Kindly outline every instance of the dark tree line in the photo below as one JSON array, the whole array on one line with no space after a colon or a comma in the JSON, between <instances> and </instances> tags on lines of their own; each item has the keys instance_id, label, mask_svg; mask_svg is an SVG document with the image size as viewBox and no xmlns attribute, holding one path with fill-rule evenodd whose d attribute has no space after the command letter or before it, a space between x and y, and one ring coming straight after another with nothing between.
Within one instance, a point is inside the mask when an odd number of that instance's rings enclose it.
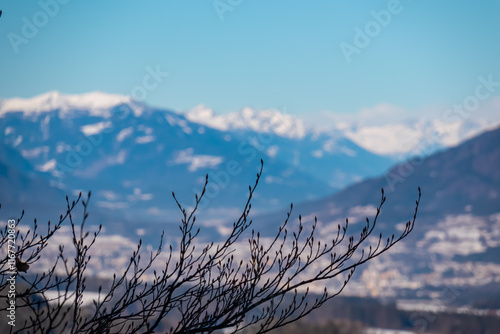
<instances>
[{"instance_id":1,"label":"dark tree line","mask_svg":"<svg viewBox=\"0 0 500 334\"><path fill-rule=\"evenodd\" d=\"M195 207L189 212L179 203L174 193L172 195L181 213L180 242L176 247L164 245L162 232L158 249L146 253L140 240L126 267L98 288L99 298L90 306L83 306L83 294L88 291L86 270L91 260L90 250L101 232L102 226L90 232L85 225L88 219L88 208L91 192L85 200L80 196L72 202L66 197L67 209L56 224L48 223L44 231L35 221L32 229L21 233L18 228L23 216L15 220L17 270L16 327L4 325L4 329L16 333L209 333L221 331L263 333L285 326L302 318L342 292L358 266L380 255L407 236L413 230L421 195L419 191L414 214L400 235L385 238L380 234L376 243L370 244L367 238L373 234L385 198L383 190L379 206L371 223L367 217L365 226L357 238L347 235L348 219L338 230L335 238L326 242L317 237L317 220L303 225L300 214L298 227L289 226L293 204L273 238L264 240L259 233L250 229L252 222L249 218L252 197L262 174L262 164L254 185L249 187L248 199L240 216L233 224L231 231L224 241L203 246L196 240L201 230L195 226L197 207L204 195L208 181L208 174L201 194L196 196ZM30 273L28 266L39 259L50 240L65 223L69 223L72 235L71 256L62 244L52 266L41 273ZM12 267L7 257L0 260L0 308L1 324L6 318L8 302L7 294ZM311 298L308 288L340 277L344 278L334 292L325 288L319 297ZM247 255L239 259L235 251L243 239L248 239ZM0 233L0 248L7 249L9 230L7 225ZM76 223L72 213L79 202L83 205L83 217L80 223ZM168 258L165 263L158 262L162 253ZM19 265L29 272L22 274ZM53 297L53 291L58 291L59 297ZM145 278L152 274L153 279Z\"/></svg>"}]
</instances>

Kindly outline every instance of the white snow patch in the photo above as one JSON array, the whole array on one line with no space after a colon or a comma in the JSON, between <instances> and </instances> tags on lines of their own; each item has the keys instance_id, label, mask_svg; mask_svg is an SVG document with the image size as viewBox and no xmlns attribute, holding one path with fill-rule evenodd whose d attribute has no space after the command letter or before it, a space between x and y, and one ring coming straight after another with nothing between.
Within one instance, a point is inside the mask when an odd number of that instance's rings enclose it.
<instances>
[{"instance_id":1,"label":"white snow patch","mask_svg":"<svg viewBox=\"0 0 500 334\"><path fill-rule=\"evenodd\" d=\"M25 158L36 158L40 156L40 154L44 153L48 153L50 150L51 149L47 146L41 146L43 147L38 147L33 149L27 150L23 150L21 151L21 155Z\"/></svg>"},{"instance_id":2,"label":"white snow patch","mask_svg":"<svg viewBox=\"0 0 500 334\"><path fill-rule=\"evenodd\" d=\"M384 126L372 127L365 127L361 128L356 131L350 131L346 132L346 136L355 143L374 153L381 154L402 154L415 149L419 143L422 136L421 131L409 127L402 124L389 124Z\"/></svg>"},{"instance_id":3,"label":"white snow patch","mask_svg":"<svg viewBox=\"0 0 500 334\"><path fill-rule=\"evenodd\" d=\"M267 152L266 152L269 157L274 158L275 158L279 150L279 147L277 145L273 145L269 147L268 146Z\"/></svg>"},{"instance_id":4,"label":"white snow patch","mask_svg":"<svg viewBox=\"0 0 500 334\"><path fill-rule=\"evenodd\" d=\"M168 214L168 211L163 209L161 209L157 207L151 207L146 211L150 214L158 216L164 216Z\"/></svg>"},{"instance_id":5,"label":"white snow patch","mask_svg":"<svg viewBox=\"0 0 500 334\"><path fill-rule=\"evenodd\" d=\"M273 133L280 136L290 138L303 138L306 134L306 130L302 120L293 117L276 110L264 110L256 111L247 107L238 112L231 113L223 115L216 115L213 110L203 105L199 105L194 108L185 115L188 120L214 128L222 131L247 130L251 130L263 133Z\"/></svg>"},{"instance_id":6,"label":"white snow patch","mask_svg":"<svg viewBox=\"0 0 500 334\"><path fill-rule=\"evenodd\" d=\"M184 150L174 152L174 159L168 163L171 165L189 164L188 170L193 172L201 168L214 168L218 166L223 161L223 157L218 156L204 155L194 155L194 148L189 148Z\"/></svg>"},{"instance_id":7,"label":"white snow patch","mask_svg":"<svg viewBox=\"0 0 500 334\"><path fill-rule=\"evenodd\" d=\"M426 248L431 252L438 253L449 256L458 255L466 255L484 252L489 244L488 241L492 231L488 231L490 225L486 223L484 218L475 216L470 214L464 214L462 215L448 216L436 225L437 230L431 230L426 233L424 238L417 243L418 247ZM487 240L485 245L483 238Z\"/></svg>"},{"instance_id":8,"label":"white snow patch","mask_svg":"<svg viewBox=\"0 0 500 334\"><path fill-rule=\"evenodd\" d=\"M26 115L39 113L54 110L59 110L64 114L71 110L88 110L91 115L104 115L109 117L110 113L102 113L105 111L109 111L109 109L121 104L131 104L135 113L141 113L141 108L138 108L139 104L131 99L131 97L117 94L109 94L101 92L93 92L81 94L63 94L56 91L53 91L30 98L17 98L4 99L0 101L0 117L9 112L22 112Z\"/></svg>"},{"instance_id":9,"label":"white snow patch","mask_svg":"<svg viewBox=\"0 0 500 334\"><path fill-rule=\"evenodd\" d=\"M340 149L340 153L341 152L347 155L347 156L354 157L357 155L355 151L344 146L343 145Z\"/></svg>"},{"instance_id":10,"label":"white snow patch","mask_svg":"<svg viewBox=\"0 0 500 334\"><path fill-rule=\"evenodd\" d=\"M87 194L85 193L87 192L82 189L73 189L71 193L75 196L79 196L81 194Z\"/></svg>"},{"instance_id":11,"label":"white snow patch","mask_svg":"<svg viewBox=\"0 0 500 334\"><path fill-rule=\"evenodd\" d=\"M139 125L138 128L139 131L143 131L145 134L146 135L152 135L153 133L153 128L145 126L146 125Z\"/></svg>"},{"instance_id":12,"label":"white snow patch","mask_svg":"<svg viewBox=\"0 0 500 334\"><path fill-rule=\"evenodd\" d=\"M166 121L170 124L168 125L175 126L177 123L177 118L172 116L173 115L167 114L165 116Z\"/></svg>"},{"instance_id":13,"label":"white snow patch","mask_svg":"<svg viewBox=\"0 0 500 334\"><path fill-rule=\"evenodd\" d=\"M14 147L18 146L23 140L23 136L19 135L15 140L13 144Z\"/></svg>"},{"instance_id":14,"label":"white snow patch","mask_svg":"<svg viewBox=\"0 0 500 334\"><path fill-rule=\"evenodd\" d=\"M112 126L111 122L100 122L96 123L83 126L80 128L81 132L82 132L87 136L98 134L103 131L103 130Z\"/></svg>"},{"instance_id":15,"label":"white snow patch","mask_svg":"<svg viewBox=\"0 0 500 334\"><path fill-rule=\"evenodd\" d=\"M119 195L116 193L112 191L102 191L98 193L103 196L107 201L117 201L115 200L119 199Z\"/></svg>"},{"instance_id":16,"label":"white snow patch","mask_svg":"<svg viewBox=\"0 0 500 334\"><path fill-rule=\"evenodd\" d=\"M119 142L121 142L128 137L133 133L133 127L129 127L120 131L115 139Z\"/></svg>"},{"instance_id":17,"label":"white snow patch","mask_svg":"<svg viewBox=\"0 0 500 334\"><path fill-rule=\"evenodd\" d=\"M127 151L123 149L119 151L117 155L113 156L110 156L107 160L108 164L111 165L116 165L125 163L125 162L127 155Z\"/></svg>"},{"instance_id":18,"label":"white snow patch","mask_svg":"<svg viewBox=\"0 0 500 334\"><path fill-rule=\"evenodd\" d=\"M41 123L40 121L40 129L42 133L42 136L43 140L47 140L49 137L49 130L50 116L48 115L47 114Z\"/></svg>"},{"instance_id":19,"label":"white snow patch","mask_svg":"<svg viewBox=\"0 0 500 334\"><path fill-rule=\"evenodd\" d=\"M60 302L68 303L70 305L74 303L75 295L68 294L63 290L59 291L55 290L48 290L44 292L44 298L47 298L49 304L56 304ZM82 294L81 305L84 306L92 306L94 301L101 299L104 297L97 292L86 291Z\"/></svg>"},{"instance_id":20,"label":"white snow patch","mask_svg":"<svg viewBox=\"0 0 500 334\"><path fill-rule=\"evenodd\" d=\"M51 159L42 165L39 165L34 168L39 171L46 172L54 170L56 165L56 161L55 159Z\"/></svg>"},{"instance_id":21,"label":"white snow patch","mask_svg":"<svg viewBox=\"0 0 500 334\"><path fill-rule=\"evenodd\" d=\"M233 230L233 228L228 227L221 225L220 225L216 227L218 232L221 236L225 237L229 235L230 235Z\"/></svg>"},{"instance_id":22,"label":"white snow patch","mask_svg":"<svg viewBox=\"0 0 500 334\"><path fill-rule=\"evenodd\" d=\"M154 197L153 196L152 194L143 194L140 188L134 188L133 194L132 195L128 195L127 198L130 201L145 201L150 200Z\"/></svg>"},{"instance_id":23,"label":"white snow patch","mask_svg":"<svg viewBox=\"0 0 500 334\"><path fill-rule=\"evenodd\" d=\"M312 151L311 154L313 157L317 158L321 158L323 155L323 151L321 150L314 150L316 151Z\"/></svg>"},{"instance_id":24,"label":"white snow patch","mask_svg":"<svg viewBox=\"0 0 500 334\"><path fill-rule=\"evenodd\" d=\"M418 333L414 331L398 330L388 329L376 328L368 328L362 333L367 334L416 334Z\"/></svg>"},{"instance_id":25,"label":"white snow patch","mask_svg":"<svg viewBox=\"0 0 500 334\"><path fill-rule=\"evenodd\" d=\"M266 176L265 181L265 182L269 184L273 183L280 184L284 184L284 179L274 176Z\"/></svg>"},{"instance_id":26,"label":"white snow patch","mask_svg":"<svg viewBox=\"0 0 500 334\"><path fill-rule=\"evenodd\" d=\"M358 219L363 219L367 217L369 218L375 216L377 209L375 206L371 205L368 205L364 206L357 206L350 208L348 212L348 216L353 223Z\"/></svg>"},{"instance_id":27,"label":"white snow patch","mask_svg":"<svg viewBox=\"0 0 500 334\"><path fill-rule=\"evenodd\" d=\"M144 144L155 141L155 136L144 136L140 137L137 137L135 140L136 143L140 144Z\"/></svg>"},{"instance_id":28,"label":"white snow patch","mask_svg":"<svg viewBox=\"0 0 500 334\"><path fill-rule=\"evenodd\" d=\"M67 151L71 150L71 146L63 142L58 142L56 146L56 152L59 153L64 153L62 152Z\"/></svg>"},{"instance_id":29,"label":"white snow patch","mask_svg":"<svg viewBox=\"0 0 500 334\"><path fill-rule=\"evenodd\" d=\"M12 127L6 127L4 131L4 133L6 136L10 134L15 132L15 129Z\"/></svg>"},{"instance_id":30,"label":"white snow patch","mask_svg":"<svg viewBox=\"0 0 500 334\"><path fill-rule=\"evenodd\" d=\"M128 203L124 202L112 202L102 201L98 201L97 204L97 206L108 209L112 210L123 209L128 207Z\"/></svg>"},{"instance_id":31,"label":"white snow patch","mask_svg":"<svg viewBox=\"0 0 500 334\"><path fill-rule=\"evenodd\" d=\"M224 121L223 116L216 116L213 111L213 110L209 108L204 105L198 105L186 114L186 118L191 121L201 124L203 124L216 129L221 130L227 130L227 125Z\"/></svg>"}]
</instances>

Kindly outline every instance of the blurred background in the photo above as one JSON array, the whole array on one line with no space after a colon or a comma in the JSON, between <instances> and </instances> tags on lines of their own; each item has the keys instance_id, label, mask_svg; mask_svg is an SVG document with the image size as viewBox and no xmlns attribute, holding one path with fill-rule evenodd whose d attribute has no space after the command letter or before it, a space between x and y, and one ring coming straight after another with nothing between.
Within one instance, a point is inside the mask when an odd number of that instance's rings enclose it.
<instances>
[{"instance_id":1,"label":"blurred background","mask_svg":"<svg viewBox=\"0 0 500 334\"><path fill-rule=\"evenodd\" d=\"M98 243L89 274L105 276L120 269L141 237L151 248L158 244L159 231L165 230L167 242L175 244L181 215L170 193L174 191L181 204L191 208L208 175L210 183L199 207L197 223L202 227L201 242L223 239L243 209L260 164L264 160L263 174L252 202L253 227L266 236L273 236L293 201L293 224L301 212L304 222L318 217L320 234L327 239L336 235L336 227L348 217L355 237L367 216L373 220L383 187L387 196L376 233L396 234L413 215L420 185L422 200L414 232L391 251L359 268L343 295L299 325L325 324L342 319L339 328L368 332L405 330L411 333L494 333L500 322L500 86L499 2L403 1L329 2L238 0L182 1L94 1L44 0L29 3L9 2L1 3L0 32L0 218L3 223L26 210L20 229L31 227L33 219L55 221L66 209L65 198L92 191L89 224L103 224L105 232ZM63 229L47 252L57 253L57 242L67 242L69 230ZM32 265L35 270L51 262L49 256Z\"/></svg>"}]
</instances>

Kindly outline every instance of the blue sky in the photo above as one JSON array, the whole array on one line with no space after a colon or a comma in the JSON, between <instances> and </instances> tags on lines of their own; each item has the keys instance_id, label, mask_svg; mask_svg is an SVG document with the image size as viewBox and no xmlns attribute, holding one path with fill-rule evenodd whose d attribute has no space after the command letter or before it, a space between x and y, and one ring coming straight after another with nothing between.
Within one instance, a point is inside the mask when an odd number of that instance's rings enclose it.
<instances>
[{"instance_id":1,"label":"blue sky","mask_svg":"<svg viewBox=\"0 0 500 334\"><path fill-rule=\"evenodd\" d=\"M219 113L235 112L243 107L286 109L291 114L303 115L314 112L326 111L352 113L384 103L410 110L418 110L426 106L451 104L462 101L478 85L478 76L491 76L500 82L500 1L409 1L310 1L220 0L134 1L58 0L34 1L1 1L2 16L0 20L0 98L29 97L53 90L74 94L98 90L129 95L137 85L141 86L148 69L158 68L170 74L153 89L147 91L145 102L183 112L203 103ZM356 44L356 28L371 35L368 45ZM341 48L343 42L355 47L359 51L346 58ZM372 11L390 13L390 20L386 17L383 25L376 21ZM27 30L26 23L38 25L35 32Z\"/></svg>"}]
</instances>

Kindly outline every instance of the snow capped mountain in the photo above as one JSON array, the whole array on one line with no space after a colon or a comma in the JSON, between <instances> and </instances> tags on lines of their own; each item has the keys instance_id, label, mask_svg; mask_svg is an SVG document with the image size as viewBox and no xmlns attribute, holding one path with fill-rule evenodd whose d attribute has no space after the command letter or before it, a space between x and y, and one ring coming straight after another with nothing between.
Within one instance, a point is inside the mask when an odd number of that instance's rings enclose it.
<instances>
[{"instance_id":1,"label":"snow capped mountain","mask_svg":"<svg viewBox=\"0 0 500 334\"><path fill-rule=\"evenodd\" d=\"M455 120L451 121L438 118L422 117L384 123L365 121L363 117L373 120L374 116L369 116L370 110L363 110L360 114L360 118L356 119L351 115L312 115L317 119L315 123L310 122L308 117L292 116L276 110L263 110L257 111L247 107L238 112L221 115L217 115L208 107L201 105L186 113L186 118L191 121L224 131L249 130L261 133L270 133L287 138L302 139L308 135L315 137L326 136L336 139L343 138L348 139L361 147L374 154L388 156L399 159L413 155L421 155L426 156L439 149L453 147L485 131L493 129L500 124L500 115L487 118L479 117ZM402 109L385 105L373 107L373 113L379 113L387 117L392 117L394 113L402 113ZM493 103L494 110L500 108Z\"/></svg>"},{"instance_id":2,"label":"snow capped mountain","mask_svg":"<svg viewBox=\"0 0 500 334\"><path fill-rule=\"evenodd\" d=\"M383 235L382 240L394 233L398 235L405 227L406 222L412 219L416 199L418 195L417 187L421 187L422 195L414 229L406 240L384 256L383 265L374 261L359 269L351 284L361 291L370 291L369 286L374 279L380 280L392 294L407 294L412 290L420 298L452 287L464 291L473 286L483 286L488 293L498 295L500 285L487 286L492 283L500 281L500 208L499 204L500 192L500 126L491 131L485 132L452 148L435 153L419 160L410 160L392 167L385 175L360 182L322 199L299 203L294 207L295 217L288 224L298 224L297 214L301 213L304 226L317 218L317 230L322 232L318 239L333 240L337 232L337 224L343 225L347 216L349 220L348 234L357 238L364 227L365 216L373 223L373 218L377 213L376 205L381 201L380 189L384 188L387 199L382 208L375 231ZM254 227L263 236L272 237L275 232L273 223L283 216L282 210L254 218ZM388 279L387 272L398 273ZM377 236L371 244L377 245ZM412 286L407 282L418 282Z\"/></svg>"},{"instance_id":3,"label":"snow capped mountain","mask_svg":"<svg viewBox=\"0 0 500 334\"><path fill-rule=\"evenodd\" d=\"M411 121L375 126L361 126L351 125L343 129L344 135L358 145L376 154L400 157L415 155L421 155L426 156L434 152L439 149L453 147L485 131L490 130L496 127L500 124L500 119L496 121L492 122L483 119L479 119L473 122L461 121L451 123L440 120L441 119L429 120L420 119Z\"/></svg>"},{"instance_id":4,"label":"snow capped mountain","mask_svg":"<svg viewBox=\"0 0 500 334\"><path fill-rule=\"evenodd\" d=\"M500 116L487 119L483 118L463 119L451 122L440 119L421 118L410 120L389 122L385 124L366 124L363 119L354 120L351 116L342 120L342 116L326 117L320 126L316 126L303 117L298 117L276 110L256 110L246 107L239 111L221 115L216 114L213 110L204 105L199 105L183 115L186 120L218 130L226 132L251 131L258 133L271 133L280 137L301 140L308 135L316 138L323 135L334 139L345 138L374 154L388 156L398 159L412 155L428 155L439 149L455 146L480 133L494 128L500 124ZM92 116L110 117L109 111L114 107L124 105L131 109L135 116L140 116L148 106L134 100L129 96L99 92L71 95L53 91L30 98L14 98L0 100L0 117L8 113L22 111L24 115L33 115L57 109L61 118L70 115L72 111L85 111ZM372 112L387 115L402 110L386 105L374 107ZM87 134L97 131L91 124L82 130ZM360 116L369 116L370 110L363 110ZM321 155L321 151L315 150L315 156ZM104 123L96 126L106 126Z\"/></svg>"},{"instance_id":5,"label":"snow capped mountain","mask_svg":"<svg viewBox=\"0 0 500 334\"><path fill-rule=\"evenodd\" d=\"M209 210L204 215L207 226L218 226L227 217L220 214L221 210L228 210L233 213L245 202L248 186L254 182L256 169L260 167L260 158L264 159L264 173L253 201L256 210L264 211L286 206L291 202L298 202L327 195L353 182L383 173L393 162L389 159L372 154L345 138L335 138L329 135L313 135L305 130L302 121L275 111L255 111L247 109L232 115L218 117L210 111L202 110L186 115L142 105L123 96L95 93L70 96L52 92L32 99L11 99L2 101L0 121L0 143L14 150L32 166L32 171L49 185L68 195L92 190L94 204L117 219L157 222L174 219L177 212L175 206L169 206L169 194L173 191L186 205L192 205L195 194L200 192L205 180L204 175L209 174L209 187L199 209ZM21 192L26 188L21 185L12 185L12 189ZM193 122L194 115L205 121ZM0 197L10 195L0 192Z\"/></svg>"},{"instance_id":6,"label":"snow capped mountain","mask_svg":"<svg viewBox=\"0 0 500 334\"><path fill-rule=\"evenodd\" d=\"M181 215L170 195L173 190L183 206L192 207L205 182L205 175L209 174L209 186L199 207L197 222L205 230L203 235L215 241L240 214L260 164L260 158L264 158L264 172L252 201L254 226L264 236L272 235L283 220L285 211L293 201L295 217L300 212L306 222L317 214L322 236L328 239L332 230L348 216L356 235L365 216L374 217L382 186L386 189L388 201L383 210L379 227L382 232L394 232L413 212L417 186L422 186L423 197L412 242L403 252L394 252L384 266L370 265L366 272L381 278L386 272L398 272L400 279L386 284L405 292L410 281L431 283L435 276L441 281L446 279L446 272L460 268L462 282L478 281L482 275L474 266L464 271L460 261L473 261L473 256L491 254L496 260L485 275L498 279L498 235L500 216L498 212L499 180L498 166L500 129L464 143L466 139L500 123L479 118L448 122L438 119L424 119L375 124L363 124L352 119L325 119L323 128L311 126L306 120L274 110L255 111L249 108L226 115L218 115L203 105L185 114L150 107L123 96L97 92L78 95L68 95L51 92L29 99L7 99L0 101L0 200L4 214L16 217L22 209L27 209L26 220L31 222L34 217L55 220L65 209L64 196L92 190L90 216L93 224L102 223L109 232L125 236L138 235L146 242L157 242L158 229L176 229ZM419 265L423 272L412 272L406 264L419 261L414 249L446 260L446 264L436 262ZM424 157L394 166L395 157L406 157L410 154L417 154ZM358 287L367 287L370 280L364 273ZM456 252L458 243L463 252Z\"/></svg>"},{"instance_id":7,"label":"snow capped mountain","mask_svg":"<svg viewBox=\"0 0 500 334\"><path fill-rule=\"evenodd\" d=\"M256 111L250 108L244 108L240 111L222 115L216 115L213 110L203 105L199 105L186 114L186 118L193 122L206 125L219 130L226 131L249 130L267 133L271 132L281 137L289 138L302 139L306 134L306 128L302 120L280 112L276 110L264 110Z\"/></svg>"},{"instance_id":8,"label":"snow capped mountain","mask_svg":"<svg viewBox=\"0 0 500 334\"><path fill-rule=\"evenodd\" d=\"M56 91L52 91L30 98L13 98L0 100L0 117L10 112L22 112L27 115L40 113L55 110L59 110L63 115L72 110L84 110L89 111L91 115L100 115L104 112L118 105L125 104L133 106L134 111L138 116L141 111L141 104L132 100L131 97L115 94L111 94L100 92L93 92L82 94L63 94Z\"/></svg>"},{"instance_id":9,"label":"snow capped mountain","mask_svg":"<svg viewBox=\"0 0 500 334\"><path fill-rule=\"evenodd\" d=\"M6 121L4 125L4 142L19 149L25 158L39 159L33 163L37 170L55 174L58 158L51 155L52 150L59 154L74 150L66 137L51 145L39 144L50 139L54 123L60 122L69 117L77 122L64 127L72 127L85 138L116 131L116 147L132 141L136 145L159 145L164 128L163 122L185 135L202 140L209 128L228 143L233 142L240 143L236 151L245 152L245 146L252 146L259 155L285 164L324 183L332 190L337 190L351 183L383 173L394 161L407 158L412 155L427 156L440 149L454 146L499 123L481 119L447 122L437 119L421 119L388 123L368 124L363 119L322 116L318 127L307 121L315 116L302 119L276 110L254 110L246 107L240 111L218 116L211 108L201 105L184 114L153 109L126 96L98 92L76 95L68 95L55 92L51 92L28 99L13 98L0 101L0 119L21 112L23 120L29 114L33 122L31 134L19 130L19 122ZM169 166L182 160L191 171L207 168L217 169L224 159L219 156L202 152L191 147L184 147L168 159ZM368 119L375 117L370 113L377 113L391 118L402 110L386 105L361 111ZM119 151L110 152L110 165L128 158L129 147L125 147ZM281 175L268 175L266 180L271 183L282 183L288 173ZM35 137L38 130L41 137L32 144L25 142Z\"/></svg>"},{"instance_id":10,"label":"snow capped mountain","mask_svg":"<svg viewBox=\"0 0 500 334\"><path fill-rule=\"evenodd\" d=\"M363 125L353 122L324 122L329 128L320 129L306 124L306 120L274 110L255 111L247 107L238 112L225 115L217 115L209 108L200 106L185 114L150 107L123 96L96 92L87 94L70 95L52 92L29 99L5 99L0 102L0 143L14 150L31 165L34 173L46 179L38 184L47 184L69 194L80 191L92 190L97 207L135 219L157 221L171 216L175 208L164 209L172 190L186 201L191 202L204 183L204 176L208 173L211 184L203 205L214 210L234 210L244 201L247 186L255 181L255 169L259 167L261 158L265 160L264 174L254 200L254 206L264 211L286 206L291 202L310 200L331 194L351 184L381 175L395 162L394 156L414 152L426 156L438 149L458 143L476 131L480 131L490 124L473 123L447 124L425 121L402 122L385 125ZM221 221L219 211L211 211L214 217L211 226L215 226ZM10 187L22 193L23 185Z\"/></svg>"}]
</instances>

